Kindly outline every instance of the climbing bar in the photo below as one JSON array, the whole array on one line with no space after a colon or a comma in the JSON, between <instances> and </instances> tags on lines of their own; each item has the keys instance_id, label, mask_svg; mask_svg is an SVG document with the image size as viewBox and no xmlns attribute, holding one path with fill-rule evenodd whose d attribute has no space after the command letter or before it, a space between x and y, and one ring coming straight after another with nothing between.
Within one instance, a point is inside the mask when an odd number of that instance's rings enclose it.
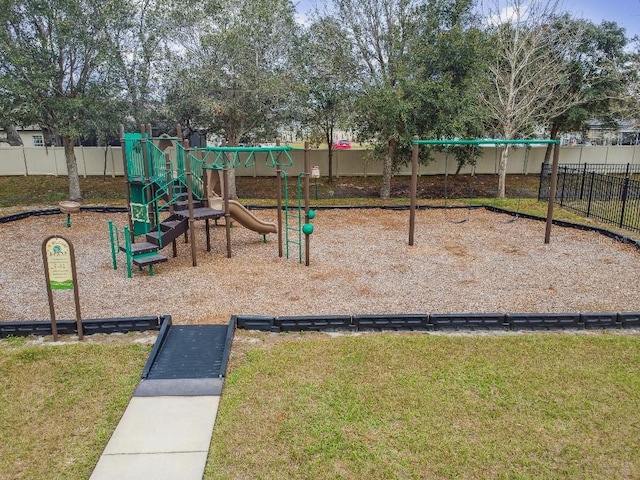
<instances>
[{"instance_id":1,"label":"climbing bar","mask_svg":"<svg viewBox=\"0 0 640 480\"><path fill-rule=\"evenodd\" d=\"M244 163L244 168L251 168L255 166L257 162L257 154L263 153L266 154L265 165L270 168L285 167L291 167L295 163L289 153L293 148L289 146L274 146L270 147L215 147L195 148L190 150L196 152L207 152L202 160L205 162L211 153L215 153L216 157L208 168L222 169L225 168L239 168L243 163L239 154L247 154Z\"/></svg>"}]
</instances>

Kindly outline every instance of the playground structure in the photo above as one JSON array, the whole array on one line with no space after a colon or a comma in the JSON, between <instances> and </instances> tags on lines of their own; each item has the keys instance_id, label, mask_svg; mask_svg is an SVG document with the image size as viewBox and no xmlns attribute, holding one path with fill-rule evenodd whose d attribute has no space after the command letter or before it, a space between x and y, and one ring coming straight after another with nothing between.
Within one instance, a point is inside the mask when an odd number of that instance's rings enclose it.
<instances>
[{"instance_id":1,"label":"playground structure","mask_svg":"<svg viewBox=\"0 0 640 480\"><path fill-rule=\"evenodd\" d=\"M442 146L465 145L479 146L482 145L524 145L528 147L533 144L554 144L552 169L549 200L547 210L545 238L544 243L547 244L550 242L551 230L553 222L553 201L556 193L559 159L560 141L548 139L522 140L479 139L457 140L421 140L416 135L412 141L412 152L410 194L410 203L409 238L408 242L410 246L414 246L415 220L415 214L417 206L417 182L419 163L419 152L420 146Z\"/></svg>"},{"instance_id":2,"label":"playground structure","mask_svg":"<svg viewBox=\"0 0 640 480\"><path fill-rule=\"evenodd\" d=\"M111 221L109 225L113 269L117 269L117 252L125 252L128 278L132 276L132 266L149 267L149 274L153 276L153 265L169 260L160 250L172 243L173 257L177 256L177 239L183 235L186 243L191 243L192 266L197 266L195 222L205 220L206 250L211 251L211 221L225 220L227 258L232 256L231 229L233 221L262 235L266 244L266 234L277 233L279 256L283 257L283 241L286 246L286 254L288 259L291 245L297 245L301 263L303 248L305 252L305 265L309 265L310 236L314 227L308 222L316 215L309 207L309 145L305 145L304 170L297 178L297 205L290 207L286 169L294 164L288 152L292 147L278 145L261 148L239 147L218 147L190 148L188 141L183 138L180 126L176 125L177 137L153 137L150 125L140 128L140 133L125 133L121 124L120 131L125 176L127 184L128 222L121 232ZM245 166L253 166L261 154L265 156L266 165L275 168L278 184L278 224L264 222L238 202L230 199L228 189L228 171L241 165L243 155ZM280 188L284 176L284 189Z\"/></svg>"}]
</instances>

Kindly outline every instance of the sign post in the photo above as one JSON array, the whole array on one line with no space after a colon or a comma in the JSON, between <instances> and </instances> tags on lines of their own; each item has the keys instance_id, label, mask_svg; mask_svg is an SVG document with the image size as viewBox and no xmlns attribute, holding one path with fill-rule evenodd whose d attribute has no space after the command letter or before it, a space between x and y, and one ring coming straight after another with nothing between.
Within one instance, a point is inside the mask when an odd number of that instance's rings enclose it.
<instances>
[{"instance_id":1,"label":"sign post","mask_svg":"<svg viewBox=\"0 0 640 480\"><path fill-rule=\"evenodd\" d=\"M83 331L80 312L79 296L77 286L77 278L74 249L72 243L64 237L57 235L53 235L44 240L42 246L42 252L45 270L45 275L52 328L53 340L57 341L58 336L53 298L53 290L64 290L73 289L75 304L77 328L79 339L83 340Z\"/></svg>"}]
</instances>

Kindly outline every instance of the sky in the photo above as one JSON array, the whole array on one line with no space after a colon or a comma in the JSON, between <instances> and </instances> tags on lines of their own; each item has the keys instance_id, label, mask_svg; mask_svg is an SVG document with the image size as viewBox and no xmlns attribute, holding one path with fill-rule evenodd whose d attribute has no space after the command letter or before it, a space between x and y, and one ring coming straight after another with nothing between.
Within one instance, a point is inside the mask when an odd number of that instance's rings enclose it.
<instances>
[{"instance_id":1,"label":"sky","mask_svg":"<svg viewBox=\"0 0 640 480\"><path fill-rule=\"evenodd\" d=\"M632 37L635 35L640 35L640 0L563 0L564 9L572 13L575 17L588 19L599 25L603 20L613 21L626 29L627 36ZM311 10L316 3L322 4L324 0L294 0L294 5L296 5L297 12L302 15Z\"/></svg>"},{"instance_id":2,"label":"sky","mask_svg":"<svg viewBox=\"0 0 640 480\"><path fill-rule=\"evenodd\" d=\"M565 0L565 8L577 17L586 18L599 25L604 20L613 21L626 29L627 36L631 37L635 35L640 35L640 0Z\"/></svg>"}]
</instances>

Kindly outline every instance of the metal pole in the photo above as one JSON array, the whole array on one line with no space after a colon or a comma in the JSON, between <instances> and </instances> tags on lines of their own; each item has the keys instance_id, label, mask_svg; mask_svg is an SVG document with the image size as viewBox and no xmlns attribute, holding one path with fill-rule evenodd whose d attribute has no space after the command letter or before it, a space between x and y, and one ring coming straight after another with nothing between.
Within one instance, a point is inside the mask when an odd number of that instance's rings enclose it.
<instances>
[{"instance_id":1,"label":"metal pole","mask_svg":"<svg viewBox=\"0 0 640 480\"><path fill-rule=\"evenodd\" d=\"M587 163L585 162L583 169L582 178L581 182L580 195L579 199L582 200L583 200L584 189L586 177L587 169Z\"/></svg>"},{"instance_id":2,"label":"metal pole","mask_svg":"<svg viewBox=\"0 0 640 480\"><path fill-rule=\"evenodd\" d=\"M563 178L561 194L560 205L563 206L564 204L564 195L566 183L566 178L567 168L565 165L563 172Z\"/></svg>"},{"instance_id":3,"label":"metal pole","mask_svg":"<svg viewBox=\"0 0 640 480\"><path fill-rule=\"evenodd\" d=\"M627 177L624 180L623 190L622 195L622 203L621 214L620 218L619 227L622 228L624 224L624 219L626 208L627 201L628 197L629 181L630 179L627 173ZM627 163L627 167L628 169L628 165Z\"/></svg>"},{"instance_id":4,"label":"metal pole","mask_svg":"<svg viewBox=\"0 0 640 480\"><path fill-rule=\"evenodd\" d=\"M197 255L196 248L194 212L192 186L192 177L189 148L189 141L185 139L185 163L186 169L187 191L189 218L189 234L191 245L192 265L193 267L197 266Z\"/></svg>"},{"instance_id":5,"label":"metal pole","mask_svg":"<svg viewBox=\"0 0 640 480\"><path fill-rule=\"evenodd\" d=\"M595 171L591 171L591 181L589 190L588 203L586 215L587 218L589 218L591 209L593 193L594 184L595 180Z\"/></svg>"},{"instance_id":6,"label":"metal pole","mask_svg":"<svg viewBox=\"0 0 640 480\"><path fill-rule=\"evenodd\" d=\"M305 140L304 149L304 169L305 173L304 184L304 192L305 214L305 223L309 223L309 202L309 189L310 167L310 153L309 142ZM310 254L309 250L310 246L310 234L305 234L305 266L309 266L310 262Z\"/></svg>"},{"instance_id":7,"label":"metal pole","mask_svg":"<svg viewBox=\"0 0 640 480\"><path fill-rule=\"evenodd\" d=\"M127 163L126 148L124 135L124 127L121 123L119 126L119 133L122 151L122 155L124 175L127 188L126 196L127 200L127 214L128 218L129 232L134 232L131 208L131 186L129 181L128 162Z\"/></svg>"},{"instance_id":8,"label":"metal pole","mask_svg":"<svg viewBox=\"0 0 640 480\"><path fill-rule=\"evenodd\" d=\"M83 327L81 317L79 296L78 287L76 262L75 261L75 254L73 244L69 241L67 241L70 251L73 282L74 301L76 313L76 323L79 340L83 340Z\"/></svg>"},{"instance_id":9,"label":"metal pole","mask_svg":"<svg viewBox=\"0 0 640 480\"><path fill-rule=\"evenodd\" d=\"M546 225L544 244L550 243L552 225L554 202L556 193L559 159L559 144L555 144L553 156L552 172L551 176L549 198L548 203Z\"/></svg>"},{"instance_id":10,"label":"metal pole","mask_svg":"<svg viewBox=\"0 0 640 480\"><path fill-rule=\"evenodd\" d=\"M225 225L227 245L227 258L232 258L231 239L231 218L229 202L229 189L228 184L229 172L229 168L227 164L223 170L224 209L225 213Z\"/></svg>"},{"instance_id":11,"label":"metal pole","mask_svg":"<svg viewBox=\"0 0 640 480\"><path fill-rule=\"evenodd\" d=\"M410 190L410 215L409 238L409 245L414 246L415 219L415 215L417 199L417 184L419 152L419 146L415 143L412 147L412 164ZM418 140L418 136L414 136L412 140Z\"/></svg>"},{"instance_id":12,"label":"metal pole","mask_svg":"<svg viewBox=\"0 0 640 480\"><path fill-rule=\"evenodd\" d=\"M282 172L280 168L276 168L277 184L277 211L278 233L278 254L280 258L283 256L283 247L282 224L283 226L282 217Z\"/></svg>"}]
</instances>

